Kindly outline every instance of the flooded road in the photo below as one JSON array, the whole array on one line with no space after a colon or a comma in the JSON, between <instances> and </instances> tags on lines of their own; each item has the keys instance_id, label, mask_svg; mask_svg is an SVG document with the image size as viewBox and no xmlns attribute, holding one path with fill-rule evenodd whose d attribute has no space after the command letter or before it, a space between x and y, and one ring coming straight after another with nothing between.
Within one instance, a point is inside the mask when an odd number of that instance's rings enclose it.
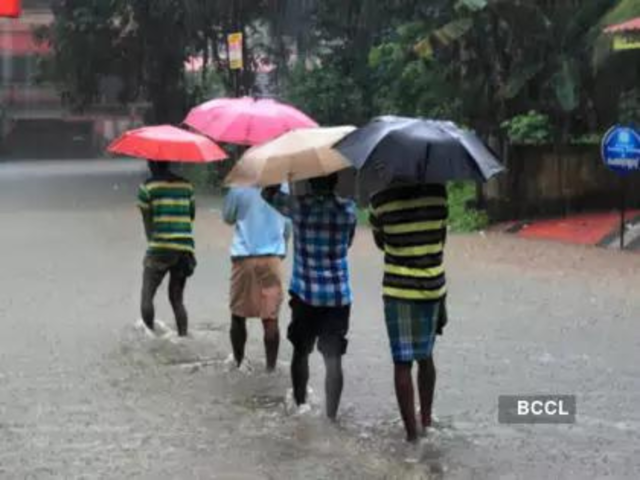
<instances>
[{"instance_id":1,"label":"flooded road","mask_svg":"<svg viewBox=\"0 0 640 480\"><path fill-rule=\"evenodd\" d=\"M360 231L351 257L356 297L350 348L345 364L347 378L340 424L334 427L323 422L321 401L317 401L311 415L297 417L287 410L289 344L283 344L281 366L275 375L264 375L260 331L255 324L250 333L250 369L234 372L224 364L230 350L227 339L228 245L231 231L221 223L214 200L200 197L197 230L199 267L186 293L194 337L180 343L173 338L147 339L136 327L144 238L135 205L135 191L144 174L144 164L133 162L0 163L0 479L73 479L542 479L640 478L640 323L640 256L521 240L499 236L452 236L448 253L451 323L436 349L439 374L436 402L437 428L418 448L405 447L392 388L392 368L381 310L380 283L381 261L366 230ZM499 394L577 394L578 422L569 426L513 426L497 424ZM322 368L316 357L311 379L316 398L322 398ZM158 316L171 325L168 304L162 297Z\"/></svg>"}]
</instances>

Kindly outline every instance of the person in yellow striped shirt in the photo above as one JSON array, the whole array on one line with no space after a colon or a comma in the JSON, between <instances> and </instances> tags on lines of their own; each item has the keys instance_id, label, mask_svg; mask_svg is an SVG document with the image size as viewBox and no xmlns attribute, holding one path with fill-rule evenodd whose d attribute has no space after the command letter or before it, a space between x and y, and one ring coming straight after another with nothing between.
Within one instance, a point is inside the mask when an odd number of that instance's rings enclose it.
<instances>
[{"instance_id":1,"label":"person in yellow striped shirt","mask_svg":"<svg viewBox=\"0 0 640 480\"><path fill-rule=\"evenodd\" d=\"M172 173L167 163L159 162L150 162L151 177L138 190L138 204L142 215L148 246L144 261L144 268L141 307L142 320L149 330L154 331L155 323L154 299L158 289L166 275L170 274L169 289L169 298L175 317L178 335L184 338L188 333L188 316L184 303L184 292L188 278L193 274L196 265L193 226L195 211L194 188L188 181Z\"/></svg>"},{"instance_id":2,"label":"person in yellow striped shirt","mask_svg":"<svg viewBox=\"0 0 640 480\"><path fill-rule=\"evenodd\" d=\"M436 335L441 332L446 322L446 283L443 258L447 232L448 209L447 192L445 185L406 185L400 184L377 193L371 197L370 221L376 244L385 254L383 290L386 322L395 369L395 386L397 398L407 435L407 440L413 442L417 440L418 434L412 375L413 363L418 362L418 387L421 410L421 424L425 430L431 426L436 374L433 353Z\"/></svg>"}]
</instances>

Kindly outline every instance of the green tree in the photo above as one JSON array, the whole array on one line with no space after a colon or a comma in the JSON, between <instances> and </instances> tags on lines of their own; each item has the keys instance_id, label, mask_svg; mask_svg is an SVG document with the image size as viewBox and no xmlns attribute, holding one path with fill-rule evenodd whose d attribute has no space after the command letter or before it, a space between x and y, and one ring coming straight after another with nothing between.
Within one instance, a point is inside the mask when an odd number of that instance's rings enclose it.
<instances>
[{"instance_id":1,"label":"green tree","mask_svg":"<svg viewBox=\"0 0 640 480\"><path fill-rule=\"evenodd\" d=\"M156 0L152 9L149 2L142 0L56 0L53 5L54 21L52 25L38 32L39 37L52 43L54 55L45 72L60 86L64 98L75 108L82 109L100 98L105 79L117 79L120 85L118 98L124 102L143 97L151 102L152 108L148 115L151 122L176 122L184 113L186 106L186 92L184 80L184 65L188 52L187 13L182 2L175 0Z\"/></svg>"},{"instance_id":2,"label":"green tree","mask_svg":"<svg viewBox=\"0 0 640 480\"><path fill-rule=\"evenodd\" d=\"M455 91L447 77L446 72L434 58L421 58L416 52L414 46L424 32L423 23L414 22L402 26L388 36L384 42L372 49L369 56L370 76L375 92L373 103L376 113L423 117L442 118L455 120L460 119L460 103Z\"/></svg>"},{"instance_id":3,"label":"green tree","mask_svg":"<svg viewBox=\"0 0 640 480\"><path fill-rule=\"evenodd\" d=\"M288 79L286 90L286 99L296 105L310 115L320 124L329 125L362 124L369 118L369 110L365 104L363 90L354 79L344 74L339 65L328 63L309 68L302 64L297 65L292 71Z\"/></svg>"},{"instance_id":4,"label":"green tree","mask_svg":"<svg viewBox=\"0 0 640 480\"><path fill-rule=\"evenodd\" d=\"M630 13L640 4L637 0L594 0L578 4L567 2L526 2L518 0L461 0L441 5L437 21L433 16L421 19L422 37L415 45L417 52L423 59L437 62L456 92L461 105L461 115L467 122L486 134L499 135L501 123L532 110L537 110L551 117L555 139L566 141L573 134L595 129L598 125L606 122L599 98L602 73L594 71L592 62L595 44L600 36L605 19L620 18L621 12ZM424 84L424 89L430 88L430 84Z\"/></svg>"},{"instance_id":5,"label":"green tree","mask_svg":"<svg viewBox=\"0 0 640 480\"><path fill-rule=\"evenodd\" d=\"M281 11L286 12L287 18L297 20L295 25L290 21L282 21L272 30L277 38L281 34L290 36L298 61L285 84L286 88L285 97L305 108L311 114L324 123L363 123L376 113L378 86L371 77L368 58L371 48L397 26L412 19L425 3L418 0L394 0L383 2L375 0L354 0L347 2L340 0L285 0ZM288 61L287 57L279 59L279 65Z\"/></svg>"},{"instance_id":6,"label":"green tree","mask_svg":"<svg viewBox=\"0 0 640 480\"><path fill-rule=\"evenodd\" d=\"M266 7L266 0L80 0L53 0L54 21L52 25L37 32L39 38L52 44L54 56L43 72L59 85L64 99L71 105L80 109L99 99L105 79L116 79L121 85L119 97L124 102L140 99L148 100L152 106L147 121L157 123L181 121L190 103L189 90L185 75L185 62L193 55L203 56L204 64L202 83L207 83L210 66L224 73L221 78L228 89L233 83L235 78L228 73L226 55L226 34L238 29L246 29L249 34L255 19L260 18ZM239 81L250 91L254 77L254 59L248 52L246 66Z\"/></svg>"},{"instance_id":7,"label":"green tree","mask_svg":"<svg viewBox=\"0 0 640 480\"><path fill-rule=\"evenodd\" d=\"M516 116L510 120L503 123L502 127L506 132L511 143L520 144L543 144L548 143L551 137L551 133L549 123L549 117L534 111L524 114Z\"/></svg>"}]
</instances>

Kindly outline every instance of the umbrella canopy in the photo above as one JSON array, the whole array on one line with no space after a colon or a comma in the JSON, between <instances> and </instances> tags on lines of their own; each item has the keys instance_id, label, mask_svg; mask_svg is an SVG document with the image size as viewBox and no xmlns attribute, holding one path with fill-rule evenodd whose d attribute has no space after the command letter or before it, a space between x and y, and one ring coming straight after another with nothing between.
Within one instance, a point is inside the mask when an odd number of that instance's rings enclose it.
<instances>
[{"instance_id":1,"label":"umbrella canopy","mask_svg":"<svg viewBox=\"0 0 640 480\"><path fill-rule=\"evenodd\" d=\"M494 155L477 136L461 129L451 122L445 122L398 117L381 117L343 139L335 147L361 171L363 179L377 182L382 187L396 180L430 183L443 183L454 180L466 180L485 181L504 170L502 166Z\"/></svg>"},{"instance_id":2,"label":"umbrella canopy","mask_svg":"<svg viewBox=\"0 0 640 480\"><path fill-rule=\"evenodd\" d=\"M317 123L294 107L269 99L255 99L247 97L236 99L227 98L212 100L193 109L186 118L185 124L197 131L219 142L248 146L261 145L289 131L300 128L318 127Z\"/></svg>"},{"instance_id":3,"label":"umbrella canopy","mask_svg":"<svg viewBox=\"0 0 640 480\"><path fill-rule=\"evenodd\" d=\"M157 161L203 163L223 160L228 156L220 147L211 140L203 136L168 125L139 128L125 133L107 148L110 153Z\"/></svg>"},{"instance_id":4,"label":"umbrella canopy","mask_svg":"<svg viewBox=\"0 0 640 480\"><path fill-rule=\"evenodd\" d=\"M640 17L618 24L609 26L605 29L605 33L615 33L636 32L640 32Z\"/></svg>"},{"instance_id":5,"label":"umbrella canopy","mask_svg":"<svg viewBox=\"0 0 640 480\"><path fill-rule=\"evenodd\" d=\"M234 168L225 181L226 185L241 186L263 186L277 185L282 183L299 181L331 174L352 166L339 152L330 147L356 129L350 125L342 127L301 129L289 132L270 142L261 146L252 148L245 154Z\"/></svg>"}]
</instances>

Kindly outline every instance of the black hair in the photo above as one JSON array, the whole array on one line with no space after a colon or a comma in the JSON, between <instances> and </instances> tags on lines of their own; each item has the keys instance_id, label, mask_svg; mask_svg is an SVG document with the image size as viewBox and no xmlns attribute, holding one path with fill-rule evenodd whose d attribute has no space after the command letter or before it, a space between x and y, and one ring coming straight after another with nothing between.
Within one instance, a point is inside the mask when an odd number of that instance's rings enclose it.
<instances>
[{"instance_id":1,"label":"black hair","mask_svg":"<svg viewBox=\"0 0 640 480\"><path fill-rule=\"evenodd\" d=\"M152 161L148 161L149 170L153 176L158 176L165 175L170 172L169 164L168 162Z\"/></svg>"},{"instance_id":2,"label":"black hair","mask_svg":"<svg viewBox=\"0 0 640 480\"><path fill-rule=\"evenodd\" d=\"M314 178L310 179L310 184L312 192L316 194L321 194L332 193L334 192L338 182L338 175L335 173L327 176Z\"/></svg>"}]
</instances>

